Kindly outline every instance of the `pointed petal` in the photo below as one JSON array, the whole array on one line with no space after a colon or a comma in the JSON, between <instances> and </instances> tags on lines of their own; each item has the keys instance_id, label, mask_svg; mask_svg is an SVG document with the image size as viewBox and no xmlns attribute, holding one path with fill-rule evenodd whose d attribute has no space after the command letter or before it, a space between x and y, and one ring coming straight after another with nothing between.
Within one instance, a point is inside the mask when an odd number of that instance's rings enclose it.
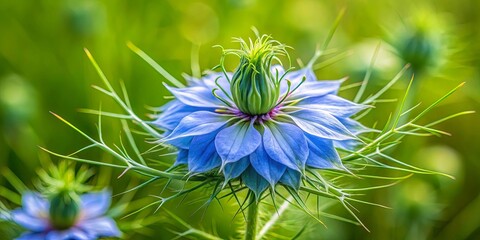
<instances>
[{"instance_id":1,"label":"pointed petal","mask_svg":"<svg viewBox=\"0 0 480 240\"><path fill-rule=\"evenodd\" d=\"M328 94L320 97L315 97L307 98L299 102L296 106L308 109L315 109L322 110L328 112L334 116L338 117L347 118L368 107L368 106L355 103L342 98L338 96L332 94Z\"/></svg>"},{"instance_id":2,"label":"pointed petal","mask_svg":"<svg viewBox=\"0 0 480 240\"><path fill-rule=\"evenodd\" d=\"M272 187L277 183L285 171L286 166L271 159L264 149L263 143L261 143L259 147L250 155L250 162L255 171L268 181Z\"/></svg>"},{"instance_id":3,"label":"pointed petal","mask_svg":"<svg viewBox=\"0 0 480 240\"><path fill-rule=\"evenodd\" d=\"M299 170L304 167L308 154L308 148L306 139L302 130L296 126L291 124L278 122L279 123L266 124L263 136L263 142L265 150L272 159L292 169Z\"/></svg>"},{"instance_id":4,"label":"pointed petal","mask_svg":"<svg viewBox=\"0 0 480 240\"><path fill-rule=\"evenodd\" d=\"M87 240L92 239L93 236L89 236L87 233L77 228L69 228L71 229L61 230L55 230L49 231L46 235L44 239L47 240L68 240L72 239L79 240Z\"/></svg>"},{"instance_id":5,"label":"pointed petal","mask_svg":"<svg viewBox=\"0 0 480 240\"><path fill-rule=\"evenodd\" d=\"M68 237L66 239L86 240L90 240L91 238L87 233L80 229L76 227L69 230Z\"/></svg>"},{"instance_id":6,"label":"pointed petal","mask_svg":"<svg viewBox=\"0 0 480 240\"><path fill-rule=\"evenodd\" d=\"M285 73L284 79L290 81L293 89L301 83L304 77L307 82L316 82L317 80L316 76L311 68L303 68L295 71L291 71L286 74ZM283 75L285 71L282 66L278 65L276 65L272 67L272 74L274 74L275 76L277 69L279 77ZM288 89L287 85L288 86L286 81L282 81L280 86L280 90L283 95Z\"/></svg>"},{"instance_id":7,"label":"pointed petal","mask_svg":"<svg viewBox=\"0 0 480 240\"><path fill-rule=\"evenodd\" d=\"M352 119L348 118L337 118L342 124L354 134L357 135L363 133L372 131L373 130L364 126L360 123Z\"/></svg>"},{"instance_id":8,"label":"pointed petal","mask_svg":"<svg viewBox=\"0 0 480 240\"><path fill-rule=\"evenodd\" d=\"M337 94L341 84L342 84L344 80L333 80L331 81L307 81L302 84L289 98L290 99L300 99L313 97L317 97L329 94Z\"/></svg>"},{"instance_id":9,"label":"pointed petal","mask_svg":"<svg viewBox=\"0 0 480 240\"><path fill-rule=\"evenodd\" d=\"M99 192L83 194L84 195L80 196L81 202L82 215L83 219L89 219L104 215L107 211L111 203L111 192L107 190L104 190Z\"/></svg>"},{"instance_id":10,"label":"pointed petal","mask_svg":"<svg viewBox=\"0 0 480 240\"><path fill-rule=\"evenodd\" d=\"M309 150L310 150L308 158L306 164L311 167L318 168L337 168L342 165L340 158L337 152L334 147L333 141L328 139L324 139L313 135L308 134L306 135L309 146Z\"/></svg>"},{"instance_id":11,"label":"pointed petal","mask_svg":"<svg viewBox=\"0 0 480 240\"><path fill-rule=\"evenodd\" d=\"M261 134L257 131L253 125L253 122L240 122L231 126L227 127L220 131L215 140L215 144L217 151L221 158L224 163L234 162L248 155L257 149L261 141Z\"/></svg>"},{"instance_id":12,"label":"pointed petal","mask_svg":"<svg viewBox=\"0 0 480 240\"><path fill-rule=\"evenodd\" d=\"M267 188L269 184L269 183L254 170L252 166L250 166L243 172L242 176L242 180L245 185L251 190L255 193L257 200L260 199L261 195Z\"/></svg>"},{"instance_id":13,"label":"pointed petal","mask_svg":"<svg viewBox=\"0 0 480 240\"><path fill-rule=\"evenodd\" d=\"M153 125L159 127L163 129L172 130L178 125L183 118L194 112L199 111L208 111L213 112L214 108L197 107L186 105L181 102L177 100L173 100L166 104L167 107L159 114L157 119L151 123Z\"/></svg>"},{"instance_id":14,"label":"pointed petal","mask_svg":"<svg viewBox=\"0 0 480 240\"><path fill-rule=\"evenodd\" d=\"M287 168L285 172L282 177L281 176L280 182L295 189L297 189L300 187L300 183L301 173L297 171L293 170Z\"/></svg>"},{"instance_id":15,"label":"pointed petal","mask_svg":"<svg viewBox=\"0 0 480 240\"><path fill-rule=\"evenodd\" d=\"M308 133L319 137L328 139L339 140L354 139L355 137L339 120L327 112L320 110L303 109L293 112L291 112L289 116L302 130Z\"/></svg>"},{"instance_id":16,"label":"pointed petal","mask_svg":"<svg viewBox=\"0 0 480 240\"><path fill-rule=\"evenodd\" d=\"M22 209L16 209L18 210L13 210L11 213L11 217L14 222L23 227L26 229L36 232L41 232L46 230L50 227L48 219L34 216L32 216ZM48 214L48 212L45 213Z\"/></svg>"},{"instance_id":17,"label":"pointed petal","mask_svg":"<svg viewBox=\"0 0 480 240\"><path fill-rule=\"evenodd\" d=\"M210 91L216 88L218 89L219 88L216 83L217 82L227 93L231 95L230 88L230 84L226 78L225 79L225 74L222 72L212 72L202 77L200 81L201 85L205 86L206 88L210 89ZM227 96L222 92L224 91L217 91L217 94L221 97L227 100ZM228 73L227 71L227 76L231 79L233 75L233 73Z\"/></svg>"},{"instance_id":18,"label":"pointed petal","mask_svg":"<svg viewBox=\"0 0 480 240\"><path fill-rule=\"evenodd\" d=\"M171 145L179 149L183 149L187 150L190 148L191 142L194 136L189 136L185 137L181 137L172 139L167 139L165 140L161 139L155 142L158 144L163 144L166 142L170 145Z\"/></svg>"},{"instance_id":19,"label":"pointed petal","mask_svg":"<svg viewBox=\"0 0 480 240\"><path fill-rule=\"evenodd\" d=\"M221 164L220 156L217 154L215 146L215 138L219 131L214 131L214 132L204 135L194 137L191 144L188 154L188 168L190 172L200 173L201 172L206 172L220 166Z\"/></svg>"},{"instance_id":20,"label":"pointed petal","mask_svg":"<svg viewBox=\"0 0 480 240\"><path fill-rule=\"evenodd\" d=\"M317 78L315 75L315 74L311 68L304 68L294 71L290 71L290 72L286 74L285 79L287 79L293 82L300 82L303 78L304 76L306 79L306 81L315 82L317 82Z\"/></svg>"},{"instance_id":21,"label":"pointed petal","mask_svg":"<svg viewBox=\"0 0 480 240\"><path fill-rule=\"evenodd\" d=\"M94 219L82 222L78 227L85 231L86 232L91 236L93 236L97 238L102 237L118 237L122 234L121 233L116 224L111 218L107 217L102 217Z\"/></svg>"},{"instance_id":22,"label":"pointed petal","mask_svg":"<svg viewBox=\"0 0 480 240\"><path fill-rule=\"evenodd\" d=\"M197 86L181 88L177 88L171 87L164 83L165 86L175 97L177 99L186 105L197 107L201 107L216 108L224 106L225 105L212 94L212 90L207 88L203 86Z\"/></svg>"},{"instance_id":23,"label":"pointed petal","mask_svg":"<svg viewBox=\"0 0 480 240\"><path fill-rule=\"evenodd\" d=\"M188 164L188 150L184 149L179 149L179 150L176 161L175 160L174 166L176 166L184 164Z\"/></svg>"},{"instance_id":24,"label":"pointed petal","mask_svg":"<svg viewBox=\"0 0 480 240\"><path fill-rule=\"evenodd\" d=\"M343 140L341 141L334 141L334 144L335 148L346 149L344 150L352 151L359 147L362 143L360 141L356 140Z\"/></svg>"},{"instance_id":25,"label":"pointed petal","mask_svg":"<svg viewBox=\"0 0 480 240\"><path fill-rule=\"evenodd\" d=\"M43 198L39 193L33 192L25 192L22 197L22 206L25 212L30 215L35 217L39 217L40 216L44 213L48 213L50 205L47 199Z\"/></svg>"},{"instance_id":26,"label":"pointed petal","mask_svg":"<svg viewBox=\"0 0 480 240\"><path fill-rule=\"evenodd\" d=\"M225 179L227 183L230 179L234 179L240 176L246 169L250 164L250 162L249 157L245 157L237 161L225 164L223 171Z\"/></svg>"},{"instance_id":27,"label":"pointed petal","mask_svg":"<svg viewBox=\"0 0 480 240\"><path fill-rule=\"evenodd\" d=\"M176 139L184 138L194 136L202 135L210 133L224 126L227 122L226 118L220 114L212 112L204 111L198 111L191 114L183 118L175 129L169 134L164 141L171 142Z\"/></svg>"},{"instance_id":28,"label":"pointed petal","mask_svg":"<svg viewBox=\"0 0 480 240\"><path fill-rule=\"evenodd\" d=\"M272 65L270 70L273 75L276 76L276 75L278 71L278 75L281 76L285 73L285 70L282 65L278 64L273 64L275 65Z\"/></svg>"},{"instance_id":29,"label":"pointed petal","mask_svg":"<svg viewBox=\"0 0 480 240\"><path fill-rule=\"evenodd\" d=\"M19 237L14 239L17 240L45 240L45 233L28 232L23 234Z\"/></svg>"}]
</instances>

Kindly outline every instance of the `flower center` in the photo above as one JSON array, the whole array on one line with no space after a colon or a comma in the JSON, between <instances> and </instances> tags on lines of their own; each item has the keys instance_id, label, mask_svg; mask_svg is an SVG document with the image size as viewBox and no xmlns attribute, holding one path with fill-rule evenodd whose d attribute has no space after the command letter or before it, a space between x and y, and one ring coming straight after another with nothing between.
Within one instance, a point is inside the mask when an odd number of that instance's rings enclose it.
<instances>
[{"instance_id":1,"label":"flower center","mask_svg":"<svg viewBox=\"0 0 480 240\"><path fill-rule=\"evenodd\" d=\"M240 118L245 119L250 121L250 120L254 119L255 121L255 123L257 123L261 124L274 118L279 113L281 106L280 105L273 107L270 111L264 114L258 115L250 115L245 113L238 109L233 110L233 114Z\"/></svg>"},{"instance_id":2,"label":"flower center","mask_svg":"<svg viewBox=\"0 0 480 240\"><path fill-rule=\"evenodd\" d=\"M241 43L241 49L237 50L227 50L225 54L233 54L240 57L240 63L233 75L230 84L232 99L240 111L245 115L261 117L269 114L278 104L280 93L280 81L283 79L277 75L272 74L271 70L272 60L280 61L278 57L281 55L287 55L285 46L265 35L261 36L254 41L250 40L249 43L241 39L237 40Z\"/></svg>"}]
</instances>

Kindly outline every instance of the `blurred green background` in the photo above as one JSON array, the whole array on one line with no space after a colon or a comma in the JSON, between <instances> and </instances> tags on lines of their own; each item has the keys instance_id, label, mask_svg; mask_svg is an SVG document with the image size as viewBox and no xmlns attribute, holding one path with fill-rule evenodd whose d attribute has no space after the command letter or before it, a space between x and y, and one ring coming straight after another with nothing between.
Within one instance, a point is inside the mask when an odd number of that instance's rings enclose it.
<instances>
[{"instance_id":1,"label":"blurred green background","mask_svg":"<svg viewBox=\"0 0 480 240\"><path fill-rule=\"evenodd\" d=\"M166 102L162 77L126 47L126 42L131 41L151 56L174 76L180 79L182 73L192 74L192 64L197 62L203 71L219 63L220 49L211 47L218 44L228 47L235 47L230 37L252 37L251 26L294 48L291 52L292 59L310 60L316 46L323 42L341 9L346 8L346 12L330 45L341 59L330 63L326 56L316 72L319 79L337 79L350 75L347 84L361 81L377 43L399 38L395 34L421 8L440 21L439 28L449 40L443 44L440 64L418 78L418 95L415 100L425 107L462 82L466 82L465 86L442 104L422 121L427 123L446 115L465 110L480 111L480 0L401 1L365 0L322 1L308 0L286 1L269 0L181 1L126 1L65 0L61 1L20 1L0 0L0 196L0 200L13 209L18 199L7 197L14 188L8 179L10 170L32 189L36 170L58 160L37 148L43 146L60 153L71 153L88 143L84 139L52 116L49 111L60 114L91 135L96 134L95 117L77 112L79 108L103 109L116 110L115 103L90 87L102 84L84 53L84 47L90 50L115 86L124 81L135 111L142 117L148 112L144 106L159 106ZM440 129L453 133L451 137L405 138L402 146L391 154L409 163L454 175L456 180L435 176L415 176L391 188L373 191L361 198L390 206L391 210L359 205L359 216L370 229L370 233L358 226L326 219L326 228L305 216L294 213L285 216L285 221L293 221L299 226L311 226L300 239L480 239L480 147L479 114L471 114L442 123ZM234 229L241 225L241 218L232 219L237 208L233 203L226 203L222 208L214 203L205 213L191 214L199 205L192 204L179 206L172 204L169 208L195 227L216 233L223 238L235 237ZM173 237L172 231L186 231L163 211L154 212L150 209L143 213L119 221L127 239L169 239ZM367 92L372 93L388 82L402 67L402 62L384 42ZM120 172L96 167L97 175L93 181L100 186L111 186L115 194L143 180L133 173L118 179ZM370 127L377 121L381 126L396 108L396 103L383 103L361 122ZM114 202L131 200L138 206L146 205L152 198L148 195L161 193L162 183L121 200L115 197ZM115 140L121 130L118 122L107 120L103 133ZM407 77L389 92L387 98L400 98L405 91ZM94 151L83 156L102 161L112 161L110 156ZM334 206L327 211L344 216L349 216L340 206ZM287 229L277 229L278 234L292 235ZM342 95L351 99L355 91L345 91ZM149 146L139 137L145 151Z\"/></svg>"}]
</instances>

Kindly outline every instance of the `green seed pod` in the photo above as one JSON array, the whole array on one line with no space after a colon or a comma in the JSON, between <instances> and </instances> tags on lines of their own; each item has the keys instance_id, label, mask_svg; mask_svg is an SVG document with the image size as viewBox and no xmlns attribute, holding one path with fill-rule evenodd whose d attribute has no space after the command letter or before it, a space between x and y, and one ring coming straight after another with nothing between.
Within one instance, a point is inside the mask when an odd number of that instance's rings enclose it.
<instances>
[{"instance_id":1,"label":"green seed pod","mask_svg":"<svg viewBox=\"0 0 480 240\"><path fill-rule=\"evenodd\" d=\"M73 226L76 222L78 218L80 210L79 201L79 197L75 193L66 191L62 191L57 194L51 199L49 212L50 216L51 223L54 228L60 230L67 229Z\"/></svg>"}]
</instances>

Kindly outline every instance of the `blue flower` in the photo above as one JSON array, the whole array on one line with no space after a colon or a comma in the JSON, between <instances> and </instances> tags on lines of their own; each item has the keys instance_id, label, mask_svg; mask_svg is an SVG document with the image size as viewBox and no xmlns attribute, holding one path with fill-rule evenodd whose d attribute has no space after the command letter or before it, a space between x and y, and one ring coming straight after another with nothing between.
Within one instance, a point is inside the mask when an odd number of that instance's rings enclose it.
<instances>
[{"instance_id":1,"label":"blue flower","mask_svg":"<svg viewBox=\"0 0 480 240\"><path fill-rule=\"evenodd\" d=\"M302 177L306 168L328 169L345 169L335 148L352 149L359 141L357 135L369 129L349 118L366 107L339 97L337 93L343 80L318 81L311 66L296 71L286 70L280 65L273 65L271 61L278 60L278 55L286 55L285 46L267 36L263 36L255 41L246 42L240 39L241 50L227 50L225 54L233 54L240 57L240 64L235 72L212 72L199 79L191 77L187 79L189 86L182 88L166 87L176 98L160 108L160 113L153 124L165 130L165 139L161 140L179 149L176 165L186 164L191 174L220 171L227 181L238 178L259 197L263 191L279 183L298 190Z\"/></svg>"},{"instance_id":2,"label":"blue flower","mask_svg":"<svg viewBox=\"0 0 480 240\"><path fill-rule=\"evenodd\" d=\"M52 209L58 209L58 205L56 205L34 192L28 192L22 195L22 208L12 211L11 216L12 220L29 231L20 236L17 240L72 240L88 240L97 239L101 237L117 237L121 234L114 221L110 217L104 216L110 205L111 195L109 191L101 191L103 192L83 194L79 197L78 212L74 210L77 213L74 220L70 226L63 226L59 228L57 223L52 219Z\"/></svg>"}]
</instances>

